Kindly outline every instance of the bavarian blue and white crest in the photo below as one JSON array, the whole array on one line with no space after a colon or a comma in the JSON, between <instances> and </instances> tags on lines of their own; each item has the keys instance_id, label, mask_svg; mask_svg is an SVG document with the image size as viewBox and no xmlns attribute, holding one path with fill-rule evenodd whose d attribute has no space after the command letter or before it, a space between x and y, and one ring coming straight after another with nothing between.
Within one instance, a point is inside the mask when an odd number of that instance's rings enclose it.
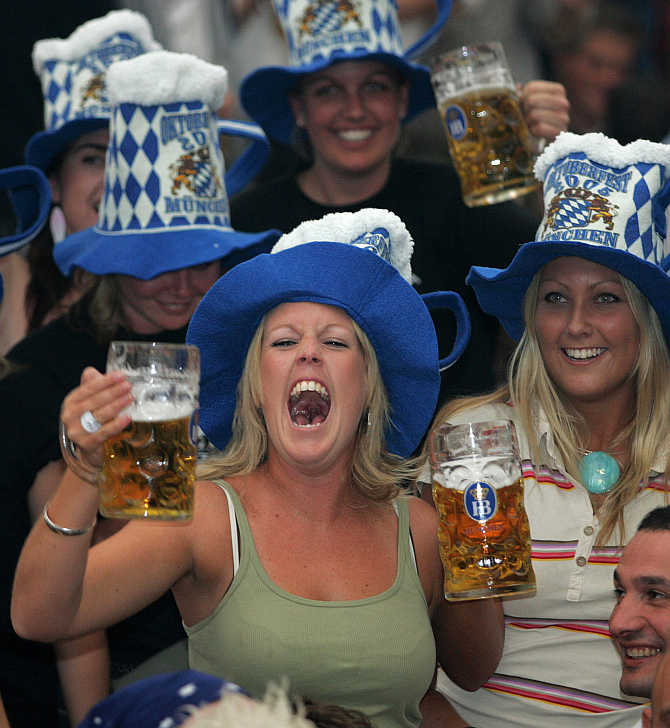
<instances>
[{"instance_id":1,"label":"bavarian blue and white crest","mask_svg":"<svg viewBox=\"0 0 670 728\"><path fill-rule=\"evenodd\" d=\"M225 166L218 140L215 112L201 102L188 102L144 107L129 103L120 105L114 110L110 127L111 132L104 197L98 226L100 230L118 233L196 225L205 226L229 227L229 202L222 182Z\"/></svg>"},{"instance_id":2,"label":"bavarian blue and white crest","mask_svg":"<svg viewBox=\"0 0 670 728\"><path fill-rule=\"evenodd\" d=\"M105 72L112 63L131 58L160 47L153 39L148 21L141 14L125 10L112 12L103 17L89 21L81 26L67 39L49 39L36 42L33 52L33 64L39 76L44 96L45 129L54 130L73 119L96 117L109 117L110 109L105 90Z\"/></svg>"},{"instance_id":3,"label":"bavarian blue and white crest","mask_svg":"<svg viewBox=\"0 0 670 728\"><path fill-rule=\"evenodd\" d=\"M390 249L390 236L388 231L383 228L375 228L373 231L367 232L355 239L351 241L352 245L371 251L388 262L391 262Z\"/></svg>"},{"instance_id":4,"label":"bavarian blue and white crest","mask_svg":"<svg viewBox=\"0 0 670 728\"><path fill-rule=\"evenodd\" d=\"M551 164L539 162L539 169L543 171L545 209L543 219L538 230L538 241L570 241L605 246L629 252L642 259L659 265L668 255L666 235L665 210L668 201L657 193L667 183L664 166L640 160L616 167L597 160L581 150L558 158L553 155Z\"/></svg>"},{"instance_id":5,"label":"bavarian blue and white crest","mask_svg":"<svg viewBox=\"0 0 670 728\"><path fill-rule=\"evenodd\" d=\"M395 4L391 2L375 0L298 0L288 3L283 0L276 0L275 6L287 40L292 63L302 65L333 56L343 56L354 51L387 52L402 55L402 47Z\"/></svg>"}]
</instances>

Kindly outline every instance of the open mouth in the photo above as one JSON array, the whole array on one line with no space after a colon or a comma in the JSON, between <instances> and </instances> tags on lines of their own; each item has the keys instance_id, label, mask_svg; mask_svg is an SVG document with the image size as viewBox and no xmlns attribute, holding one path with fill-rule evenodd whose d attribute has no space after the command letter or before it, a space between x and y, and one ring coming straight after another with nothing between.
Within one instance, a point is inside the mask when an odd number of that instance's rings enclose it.
<instances>
[{"instance_id":1,"label":"open mouth","mask_svg":"<svg viewBox=\"0 0 670 728\"><path fill-rule=\"evenodd\" d=\"M564 348L563 351L569 359L583 361L596 359L608 349L604 347L593 347L591 348Z\"/></svg>"},{"instance_id":2,"label":"open mouth","mask_svg":"<svg viewBox=\"0 0 670 728\"><path fill-rule=\"evenodd\" d=\"M327 418L330 408L330 396L324 385L314 380L301 380L295 384L290 394L288 404L289 413L292 423L299 427L313 427L321 425Z\"/></svg>"}]
</instances>

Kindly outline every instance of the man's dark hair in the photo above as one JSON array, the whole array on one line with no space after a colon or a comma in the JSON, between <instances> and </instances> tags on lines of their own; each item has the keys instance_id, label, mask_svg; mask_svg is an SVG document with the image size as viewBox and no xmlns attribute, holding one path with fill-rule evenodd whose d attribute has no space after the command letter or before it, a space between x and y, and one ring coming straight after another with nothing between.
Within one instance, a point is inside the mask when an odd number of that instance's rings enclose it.
<instances>
[{"instance_id":1,"label":"man's dark hair","mask_svg":"<svg viewBox=\"0 0 670 728\"><path fill-rule=\"evenodd\" d=\"M646 530L655 531L670 530L670 506L662 506L652 510L643 518L638 527L638 531Z\"/></svg>"},{"instance_id":2,"label":"man's dark hair","mask_svg":"<svg viewBox=\"0 0 670 728\"><path fill-rule=\"evenodd\" d=\"M337 705L323 704L315 702L305 698L303 702L306 709L306 713L305 717L312 721L317 728L372 728L372 724L366 716L358 710L348 709Z\"/></svg>"}]
</instances>

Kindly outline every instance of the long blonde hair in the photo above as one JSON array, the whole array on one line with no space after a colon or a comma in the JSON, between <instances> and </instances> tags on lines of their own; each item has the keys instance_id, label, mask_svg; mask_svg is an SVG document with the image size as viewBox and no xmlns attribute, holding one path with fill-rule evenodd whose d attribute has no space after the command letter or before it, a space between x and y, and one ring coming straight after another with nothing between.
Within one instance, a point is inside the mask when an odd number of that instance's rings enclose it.
<instances>
[{"instance_id":1,"label":"long blonde hair","mask_svg":"<svg viewBox=\"0 0 670 728\"><path fill-rule=\"evenodd\" d=\"M354 331L361 347L366 365L366 400L356 439L351 476L353 487L366 497L377 502L390 502L417 475L418 459L404 459L387 451L385 441L386 430L392 424L388 396L381 375L375 351L364 331L352 320ZM261 376L260 369L261 345L265 322L265 316L261 321L249 345L243 371L237 386L236 406L233 418L231 439L221 455L209 458L198 467L198 477L202 479L222 478L250 473L266 460L268 446L267 431L260 406L261 398Z\"/></svg>"},{"instance_id":2,"label":"long blonde hair","mask_svg":"<svg viewBox=\"0 0 670 728\"><path fill-rule=\"evenodd\" d=\"M599 511L602 526L598 539L599 544L606 543L616 528L621 543L625 542L623 511L625 506L635 498L641 483L647 484L652 467L661 453L666 453L670 438L670 362L667 345L658 316L646 298L632 282L619 275L627 300L640 331L640 342L638 358L631 375L635 382L636 404L629 423L612 442L612 449L622 446L627 447L630 457L616 485L608 493ZM540 409L544 413L557 448L569 474L579 482L578 462L583 453L583 443L588 440L587 426L583 418L562 396L546 370L535 331L535 320L541 270L531 280L524 299L524 333L513 353L508 366L507 383L492 393L476 397L461 398L446 404L437 415L436 422L441 424L457 413L478 406L511 401L517 409L523 430L528 440L532 459L538 466L543 464L538 436L537 419ZM670 462L665 462L666 490Z\"/></svg>"}]
</instances>

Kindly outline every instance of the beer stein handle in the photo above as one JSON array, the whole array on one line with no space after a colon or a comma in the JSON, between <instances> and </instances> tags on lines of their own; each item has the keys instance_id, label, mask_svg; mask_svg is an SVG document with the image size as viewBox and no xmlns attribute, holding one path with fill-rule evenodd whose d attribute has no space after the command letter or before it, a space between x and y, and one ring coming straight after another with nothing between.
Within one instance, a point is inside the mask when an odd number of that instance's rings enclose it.
<instances>
[{"instance_id":1,"label":"beer stein handle","mask_svg":"<svg viewBox=\"0 0 670 728\"><path fill-rule=\"evenodd\" d=\"M77 445L71 440L67 434L64 423L61 421L59 427L59 442L61 453L66 464L79 478L97 487L99 470L83 460L79 455Z\"/></svg>"}]
</instances>

